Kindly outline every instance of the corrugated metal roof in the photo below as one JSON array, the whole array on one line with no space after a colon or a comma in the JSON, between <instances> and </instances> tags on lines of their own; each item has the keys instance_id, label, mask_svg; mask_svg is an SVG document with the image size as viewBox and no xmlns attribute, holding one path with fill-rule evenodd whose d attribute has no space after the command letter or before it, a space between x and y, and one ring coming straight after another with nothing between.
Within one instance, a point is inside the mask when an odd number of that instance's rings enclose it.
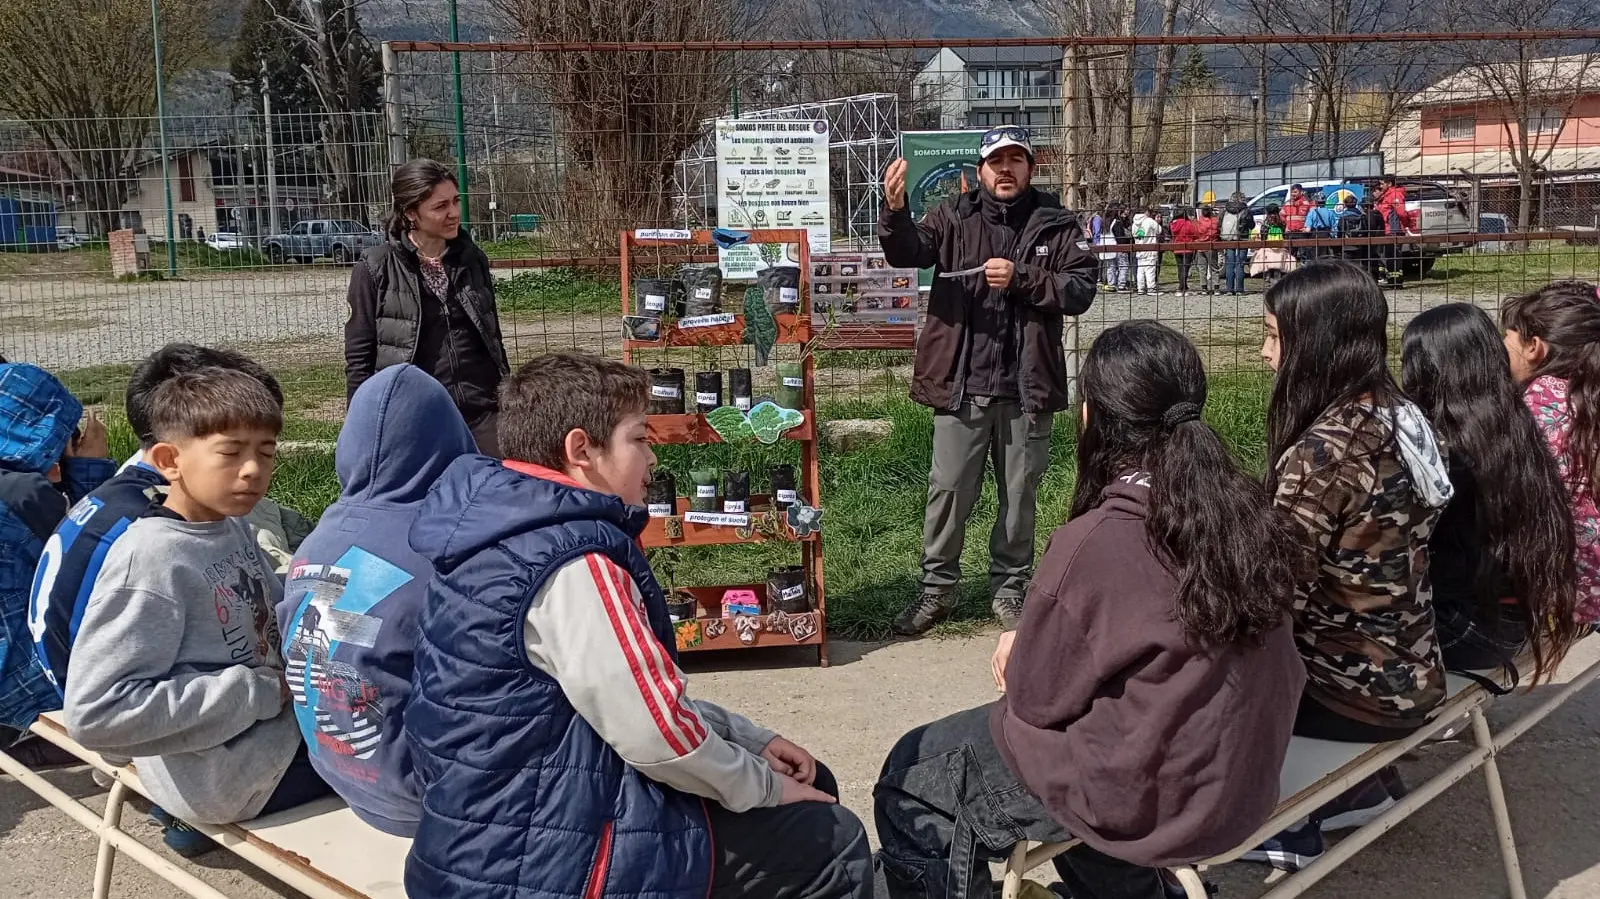
<instances>
[{"instance_id":1,"label":"corrugated metal roof","mask_svg":"<svg viewBox=\"0 0 1600 899\"><path fill-rule=\"evenodd\" d=\"M1240 141L1201 157L1195 161L1194 170L1201 174L1234 171L1253 168L1263 164L1274 166L1338 157L1355 156L1370 152L1383 133L1378 129L1356 129L1333 134L1332 153L1328 151L1329 143L1326 135L1287 135L1267 138L1265 163L1258 162L1255 141ZM1163 171L1160 176L1162 180L1171 181L1187 180L1191 177L1190 166L1185 164Z\"/></svg>"},{"instance_id":2,"label":"corrugated metal roof","mask_svg":"<svg viewBox=\"0 0 1600 899\"><path fill-rule=\"evenodd\" d=\"M1467 66L1415 95L1410 103L1414 106L1431 106L1474 103L1501 98L1519 93L1524 86L1535 92L1545 87L1553 94L1600 91L1600 54L1591 53L1541 58L1528 61L1526 78L1516 62L1482 66Z\"/></svg>"},{"instance_id":3,"label":"corrugated metal roof","mask_svg":"<svg viewBox=\"0 0 1600 899\"><path fill-rule=\"evenodd\" d=\"M952 52L962 58L969 66L980 67L991 67L995 66L1061 64L1064 50L1060 47L1044 46L1023 46L1021 47L997 47L993 48L975 47L950 48Z\"/></svg>"}]
</instances>

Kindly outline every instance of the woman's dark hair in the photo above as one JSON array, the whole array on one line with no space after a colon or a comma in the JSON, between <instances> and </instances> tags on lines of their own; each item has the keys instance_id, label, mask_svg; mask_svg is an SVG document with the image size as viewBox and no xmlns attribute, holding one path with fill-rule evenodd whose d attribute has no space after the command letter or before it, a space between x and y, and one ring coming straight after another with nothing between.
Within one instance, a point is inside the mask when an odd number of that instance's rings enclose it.
<instances>
[{"instance_id":1,"label":"woman's dark hair","mask_svg":"<svg viewBox=\"0 0 1600 899\"><path fill-rule=\"evenodd\" d=\"M1272 498L1259 482L1246 474L1215 432L1199 418L1207 397L1207 379L1199 354L1182 334L1154 321L1130 321L1112 327L1093 342L1080 378L1089 413L1077 443L1077 482L1071 517L1081 516L1100 504L1102 491L1117 477L1132 470L1149 476L1147 534L1150 546L1180 581L1175 614L1189 639L1200 646L1253 645L1284 621L1306 566L1306 553L1290 521L1273 510Z\"/></svg>"},{"instance_id":2,"label":"woman's dark hair","mask_svg":"<svg viewBox=\"0 0 1600 899\"><path fill-rule=\"evenodd\" d=\"M460 187L455 175L446 165L430 159L415 159L401 165L394 171L391 182L392 207L385 220L385 230L390 237L399 240L412 229L407 213L426 200L439 185L447 182Z\"/></svg>"},{"instance_id":3,"label":"woman's dark hair","mask_svg":"<svg viewBox=\"0 0 1600 899\"><path fill-rule=\"evenodd\" d=\"M1379 284L1363 269L1343 261L1321 261L1285 275L1265 293L1265 312L1276 316L1280 343L1280 360L1267 411L1268 485L1276 489L1278 460L1326 410L1370 396L1373 406L1390 409L1405 400L1387 365L1387 304ZM1394 441L1393 429L1379 424L1374 416L1371 426L1384 428L1386 444Z\"/></svg>"},{"instance_id":4,"label":"woman's dark hair","mask_svg":"<svg viewBox=\"0 0 1600 899\"><path fill-rule=\"evenodd\" d=\"M1525 340L1537 337L1547 345L1547 355L1534 372L1535 376L1551 375L1567 380L1571 429L1566 447L1570 476L1575 489L1587 489L1593 494L1597 467L1600 463L1600 294L1595 284L1573 280L1554 282L1533 292L1507 300L1501 313L1501 326L1517 332Z\"/></svg>"},{"instance_id":5,"label":"woman's dark hair","mask_svg":"<svg viewBox=\"0 0 1600 899\"><path fill-rule=\"evenodd\" d=\"M1473 582L1478 588L1478 620L1491 624L1499 620L1501 597L1496 589L1495 569L1506 573L1514 596L1524 604L1532 628L1536 678L1549 677L1577 636L1576 603L1575 539L1567 499L1558 470L1513 380L1501 336L1488 314L1471 304L1451 303L1421 313L1405 330L1402 343L1402 375L1405 392L1421 407L1452 456L1452 464L1463 463L1470 469L1477 490L1476 525L1486 547Z\"/></svg>"}]
</instances>

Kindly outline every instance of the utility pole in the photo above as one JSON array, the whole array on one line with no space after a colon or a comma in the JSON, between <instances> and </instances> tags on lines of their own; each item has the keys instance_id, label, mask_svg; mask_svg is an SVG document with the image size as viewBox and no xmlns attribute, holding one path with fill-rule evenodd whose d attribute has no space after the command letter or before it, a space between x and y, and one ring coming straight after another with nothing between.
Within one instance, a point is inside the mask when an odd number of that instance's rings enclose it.
<instances>
[{"instance_id":1,"label":"utility pole","mask_svg":"<svg viewBox=\"0 0 1600 899\"><path fill-rule=\"evenodd\" d=\"M268 236L279 234L279 205L277 191L274 130L272 105L266 68L263 61L262 70L261 91L264 116L265 161L268 201Z\"/></svg>"},{"instance_id":2,"label":"utility pole","mask_svg":"<svg viewBox=\"0 0 1600 899\"><path fill-rule=\"evenodd\" d=\"M451 51L455 113L455 148L457 159L458 186L461 194L462 221L471 223L471 214L468 175L466 133L460 55L459 51ZM449 0L449 38L452 43L459 42L458 0Z\"/></svg>"},{"instance_id":3,"label":"utility pole","mask_svg":"<svg viewBox=\"0 0 1600 899\"><path fill-rule=\"evenodd\" d=\"M1191 97L1190 106L1189 143L1189 154L1190 194L1191 202L1199 203L1198 178L1195 169L1197 156L1196 149L1196 139L1197 127L1196 110Z\"/></svg>"},{"instance_id":4,"label":"utility pole","mask_svg":"<svg viewBox=\"0 0 1600 899\"><path fill-rule=\"evenodd\" d=\"M401 106L401 89L398 70L398 54L387 40L382 46L383 82L383 101L387 133L388 159L391 171L408 161L408 151Z\"/></svg>"},{"instance_id":5,"label":"utility pole","mask_svg":"<svg viewBox=\"0 0 1600 899\"><path fill-rule=\"evenodd\" d=\"M165 124L164 65L159 13L159 0L151 0L151 13L154 45L156 98L157 102L159 145L165 194L166 244L169 276L176 277L176 244L175 223L170 174L170 159Z\"/></svg>"}]
</instances>

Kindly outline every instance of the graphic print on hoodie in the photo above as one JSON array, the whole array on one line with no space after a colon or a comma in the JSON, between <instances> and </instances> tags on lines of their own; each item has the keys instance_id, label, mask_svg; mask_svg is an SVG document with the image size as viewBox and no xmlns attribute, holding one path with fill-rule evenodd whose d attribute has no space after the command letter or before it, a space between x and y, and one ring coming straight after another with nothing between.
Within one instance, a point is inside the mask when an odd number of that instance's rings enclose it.
<instances>
[{"instance_id":1,"label":"graphic print on hoodie","mask_svg":"<svg viewBox=\"0 0 1600 899\"><path fill-rule=\"evenodd\" d=\"M1387 410L1361 402L1328 408L1278 460L1277 506L1293 515L1320 556L1316 580L1297 586L1294 633L1307 669L1306 695L1334 712L1357 721L1398 730L1416 728L1445 697L1445 676L1436 634L1427 545L1439 517L1453 495L1446 466L1430 427L1419 410L1408 402Z\"/></svg>"},{"instance_id":2,"label":"graphic print on hoodie","mask_svg":"<svg viewBox=\"0 0 1600 899\"><path fill-rule=\"evenodd\" d=\"M381 371L356 390L337 443L335 465L344 491L300 547L289 571L284 600L278 608L296 717L315 769L364 821L385 832L412 837L420 816L420 793L404 737L403 713L410 697L414 646L432 565L409 547L408 533L428 490L454 459L477 451L471 434L446 389L419 368L402 364Z\"/></svg>"}]
</instances>

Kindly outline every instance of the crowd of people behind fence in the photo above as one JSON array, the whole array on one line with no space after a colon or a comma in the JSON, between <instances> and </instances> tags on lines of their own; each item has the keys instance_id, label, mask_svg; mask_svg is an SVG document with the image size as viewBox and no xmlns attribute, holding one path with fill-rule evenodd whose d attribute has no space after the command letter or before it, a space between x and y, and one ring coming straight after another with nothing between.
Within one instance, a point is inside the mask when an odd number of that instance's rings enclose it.
<instances>
[{"instance_id":1,"label":"crowd of people behind fence","mask_svg":"<svg viewBox=\"0 0 1600 899\"><path fill-rule=\"evenodd\" d=\"M1225 242L1267 242L1267 246L1228 248L1176 248L1170 251L1176 262L1176 296L1242 296L1247 292L1246 277L1270 281L1319 259L1345 259L1365 269L1377 282L1394 287L1403 286L1408 260L1402 242L1376 242L1295 246L1296 242L1403 237L1415 228L1414 214L1407 209L1405 187L1389 176L1380 180L1375 197L1360 199L1349 189L1338 187L1322 192L1294 184L1284 204L1266 204L1257 217L1243 192L1236 191L1220 205L1207 196L1202 204L1133 207L1114 200L1084 215L1084 228L1101 261L1100 283L1103 290L1158 297L1164 252L1138 249L1141 244L1195 244Z\"/></svg>"},{"instance_id":2,"label":"crowd of people behind fence","mask_svg":"<svg viewBox=\"0 0 1600 899\"><path fill-rule=\"evenodd\" d=\"M925 632L955 609L965 529L991 459L1002 510L990 540L990 589L1003 628L991 666L999 700L911 728L886 752L872 797L878 856L828 768L804 747L687 691L664 592L638 542L656 458L648 438L649 375L620 362L577 353L547 354L505 371L489 284L477 281L448 170L424 164L397 177L394 229L366 283L353 283L349 407L333 457L341 494L310 530L268 497L285 419L284 394L271 372L239 352L174 343L133 368L124 409L139 450L118 470L102 426L55 376L32 364L0 361L0 699L1 748L32 767L68 762L24 736L38 715L56 710L79 745L136 767L170 847L187 855L216 848L186 822L235 823L337 793L368 826L411 840L404 885L413 897L560 895L630 899L869 899L879 869L892 899L974 899L991 894L989 866L1020 840L1083 840L1056 864L1073 897L1183 895L1161 870L1226 853L1270 819L1291 735L1368 744L1416 733L1444 703L1446 670L1545 678L1600 617L1600 517L1592 487L1600 446L1600 292L1593 283L1561 281L1506 299L1499 323L1471 304L1433 307L1405 328L1398 379L1390 368L1389 306L1371 268L1339 260L1251 259L1286 268L1262 299L1263 361L1273 370L1265 477L1250 472L1206 421L1208 372L1190 339L1156 320L1122 321L1089 347L1072 400L1063 359L1062 324L1096 299L1099 261L1075 215L1032 186L1034 153L1022 128L985 135L976 187L913 221L901 161L888 169L880 236L888 261L937 271L910 392L933 416L921 591L892 626L906 636ZM1256 220L1241 199L1174 219L1177 234L1226 242L1371 226L1388 214L1296 195ZM1371 823L1406 793L1393 767L1360 784L1244 857L1295 870L1322 856L1324 833ZM1035 564L1034 488L1050 467L1052 419L1069 409L1076 428L1073 504ZM1154 290L1161 211L1114 207L1095 217L1120 277ZM1224 249L1222 289L1243 288L1244 250ZM1182 272L1215 285L1219 259L1196 258Z\"/></svg>"}]
</instances>

